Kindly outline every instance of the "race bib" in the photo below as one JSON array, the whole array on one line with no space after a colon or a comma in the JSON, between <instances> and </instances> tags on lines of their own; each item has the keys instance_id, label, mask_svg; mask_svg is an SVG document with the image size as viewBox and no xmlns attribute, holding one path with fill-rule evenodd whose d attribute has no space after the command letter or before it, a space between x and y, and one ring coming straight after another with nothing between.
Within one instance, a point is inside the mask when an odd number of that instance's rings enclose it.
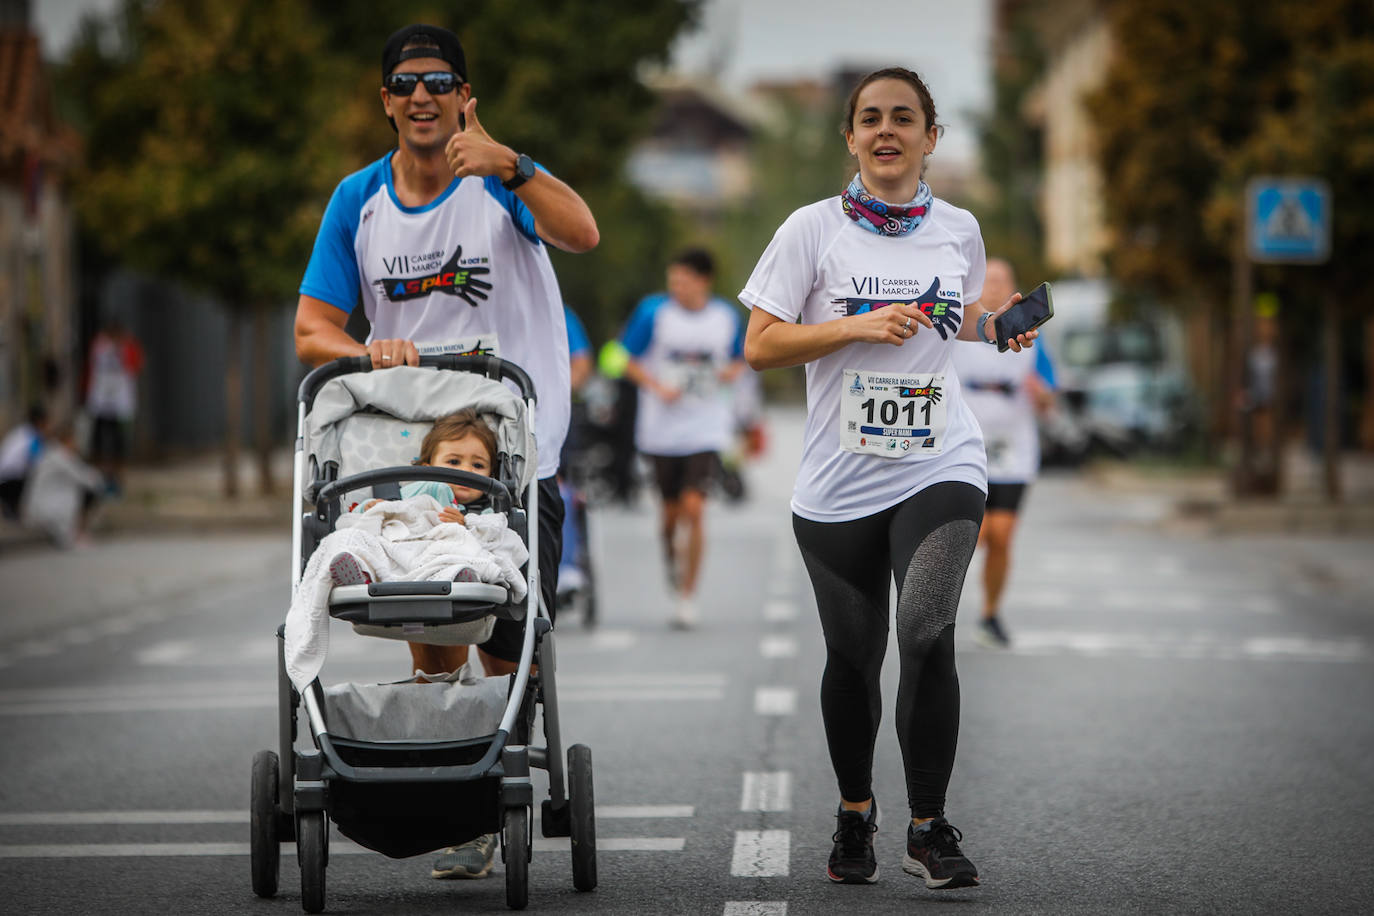
<instances>
[{"instance_id":1,"label":"race bib","mask_svg":"<svg viewBox=\"0 0 1374 916\"><path fill-rule=\"evenodd\" d=\"M844 388L841 398L839 439L841 448L847 451L891 458L902 458L914 453L921 456L937 455L941 452L947 424L944 374L901 375L846 369L843 374Z\"/></svg>"},{"instance_id":2,"label":"race bib","mask_svg":"<svg viewBox=\"0 0 1374 916\"><path fill-rule=\"evenodd\" d=\"M990 436L985 439L985 444L987 456L987 465L989 477L998 477L1011 473L1014 469L1016 455L1012 440L1004 437Z\"/></svg>"},{"instance_id":3,"label":"race bib","mask_svg":"<svg viewBox=\"0 0 1374 916\"><path fill-rule=\"evenodd\" d=\"M707 400L720 396L722 388L715 365L708 362L674 362L665 366L662 371L662 377L666 384L678 389L683 397Z\"/></svg>"},{"instance_id":4,"label":"race bib","mask_svg":"<svg viewBox=\"0 0 1374 916\"><path fill-rule=\"evenodd\" d=\"M416 342L417 349L420 355L488 355L500 357L499 342L496 333L468 337L449 342L428 342L424 343Z\"/></svg>"}]
</instances>

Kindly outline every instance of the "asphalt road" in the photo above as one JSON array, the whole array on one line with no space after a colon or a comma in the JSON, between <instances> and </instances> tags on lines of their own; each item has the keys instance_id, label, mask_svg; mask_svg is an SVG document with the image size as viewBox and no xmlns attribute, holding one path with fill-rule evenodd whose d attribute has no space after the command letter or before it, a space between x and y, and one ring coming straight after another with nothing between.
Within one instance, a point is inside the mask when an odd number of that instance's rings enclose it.
<instances>
[{"instance_id":1,"label":"asphalt road","mask_svg":"<svg viewBox=\"0 0 1374 916\"><path fill-rule=\"evenodd\" d=\"M569 617L557 629L565 740L594 748L601 886L589 895L573 890L567 848L539 841L531 868L531 912L774 915L895 912L954 903L960 913L1354 913L1374 911L1374 610L1367 593L1299 559L1368 546L1203 538L1159 524L1159 501L1097 491L1080 478L1048 476L1030 493L1005 618L1017 643L1009 653L974 646L979 558L969 574L959 640L964 723L947 813L984 878L979 889L936 893L901 872L903 788L897 744L888 719L878 744L875 790L887 816L877 838L882 881L869 887L832 886L823 877L837 797L820 726L817 691L823 657L813 603L789 528L787 445L796 430L775 429L771 461L753 470L748 504L712 507L700 629L672 633L651 504L597 511L592 521L601 577L601 626L589 631ZM248 775L252 753L275 743L274 635L288 599L286 533L259 536L124 539L50 561L33 555L0 558L0 731L0 913L299 913L298 870L288 848L276 900L255 899L248 884ZM391 861L336 839L327 878L329 913L504 912L504 881L444 882L428 879L430 856ZM403 648L343 632L334 641L326 679L396 678L406 673ZM894 697L896 664L884 676Z\"/></svg>"}]
</instances>

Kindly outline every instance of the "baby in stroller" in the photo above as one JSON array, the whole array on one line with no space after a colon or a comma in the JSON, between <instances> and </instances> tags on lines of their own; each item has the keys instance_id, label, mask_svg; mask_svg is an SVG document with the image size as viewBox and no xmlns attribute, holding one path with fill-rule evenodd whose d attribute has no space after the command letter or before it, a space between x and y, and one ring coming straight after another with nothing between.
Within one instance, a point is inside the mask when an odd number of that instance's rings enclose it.
<instances>
[{"instance_id":1,"label":"baby in stroller","mask_svg":"<svg viewBox=\"0 0 1374 916\"><path fill-rule=\"evenodd\" d=\"M446 467L491 477L496 461L497 443L495 434L473 409L465 408L436 420L422 442L419 457L412 463L418 466ZM410 481L400 487L399 496L402 501L429 496L439 505L438 523L466 526L469 513L493 514L485 493L475 488L436 481ZM468 645L435 645L411 641L409 645L415 674L422 682L458 672L468 660ZM330 579L336 587L374 582L365 563L349 551L341 550L329 562ZM380 513L390 513L404 508L384 505L387 501L374 498L349 506L350 513L366 513L381 507ZM473 566L462 566L453 576L455 582L485 581ZM509 551L516 568L525 561L521 551ZM404 577L413 578L414 570L403 570ZM483 524L500 521L483 520Z\"/></svg>"}]
</instances>

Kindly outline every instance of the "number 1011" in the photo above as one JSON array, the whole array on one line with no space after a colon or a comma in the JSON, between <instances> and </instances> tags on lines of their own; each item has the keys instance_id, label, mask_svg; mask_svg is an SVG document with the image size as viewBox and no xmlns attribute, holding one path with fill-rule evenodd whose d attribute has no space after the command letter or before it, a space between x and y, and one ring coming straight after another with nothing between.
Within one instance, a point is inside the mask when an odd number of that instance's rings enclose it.
<instances>
[{"instance_id":1,"label":"number 1011","mask_svg":"<svg viewBox=\"0 0 1374 916\"><path fill-rule=\"evenodd\" d=\"M894 425L902 414L905 414L905 425L914 427L917 408L914 400L907 400L900 405L896 400L886 399L878 403L871 397L860 404L860 409L866 411L866 420L869 424L874 422L876 410L882 423L889 426ZM926 398L924 405L920 409L923 416L923 424L930 425L932 402Z\"/></svg>"}]
</instances>

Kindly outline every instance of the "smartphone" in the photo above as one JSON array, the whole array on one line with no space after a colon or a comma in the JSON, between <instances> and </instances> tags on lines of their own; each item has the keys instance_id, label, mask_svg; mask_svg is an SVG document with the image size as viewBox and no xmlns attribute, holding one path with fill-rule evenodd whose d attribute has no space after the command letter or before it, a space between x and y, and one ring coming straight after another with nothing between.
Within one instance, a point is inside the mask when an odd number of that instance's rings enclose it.
<instances>
[{"instance_id":1,"label":"smartphone","mask_svg":"<svg viewBox=\"0 0 1374 916\"><path fill-rule=\"evenodd\" d=\"M998 351L1003 353L1009 349L1009 341L1024 333L1037 328L1054 316L1050 283L1044 282L993 320Z\"/></svg>"}]
</instances>

